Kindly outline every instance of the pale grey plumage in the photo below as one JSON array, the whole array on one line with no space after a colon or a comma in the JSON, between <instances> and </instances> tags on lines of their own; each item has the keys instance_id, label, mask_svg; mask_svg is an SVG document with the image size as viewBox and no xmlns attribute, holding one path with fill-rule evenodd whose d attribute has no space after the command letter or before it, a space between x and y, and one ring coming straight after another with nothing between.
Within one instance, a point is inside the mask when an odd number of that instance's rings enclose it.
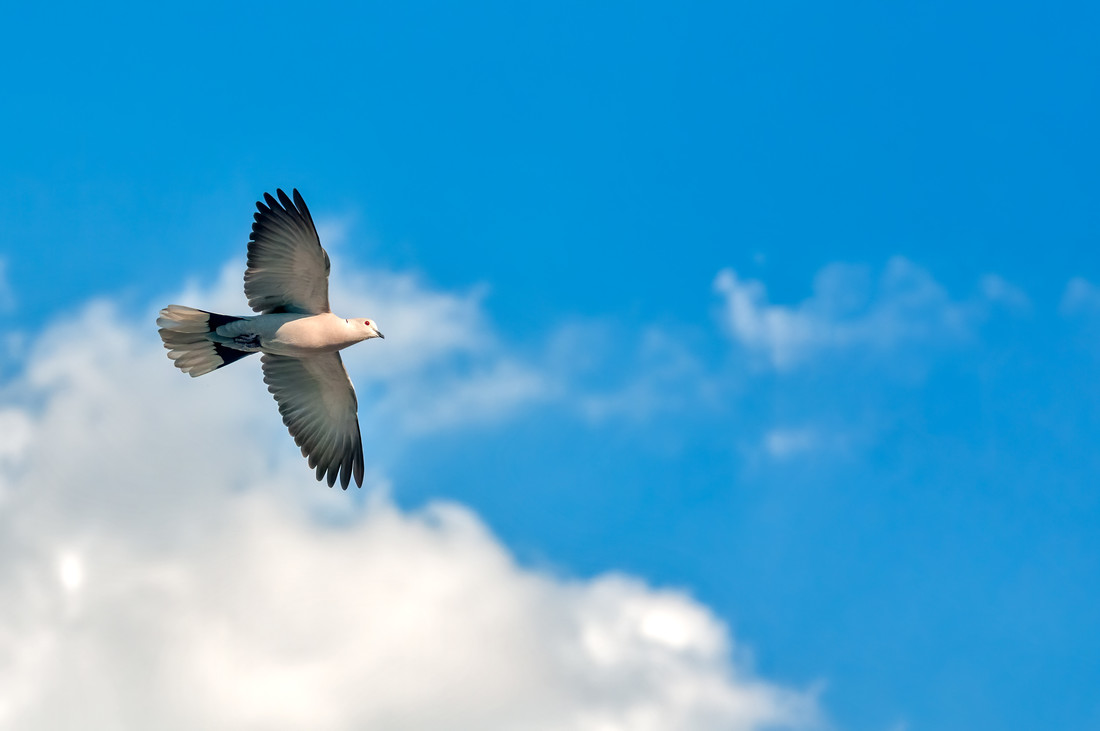
<instances>
[{"instance_id":1,"label":"pale grey plumage","mask_svg":"<svg viewBox=\"0 0 1100 731\"><path fill-rule=\"evenodd\" d=\"M175 365L193 377L205 374L255 352L261 352L265 383L277 402L282 419L318 478L333 486L338 478L345 490L352 479L361 487L365 469L355 393L338 351L360 341L383 336L370 319L344 319L330 313L328 297L329 257L321 245L310 212L296 189L290 197L278 189L276 198L267 193L258 205L248 249L245 292L251 307L262 314L242 317L228 316L173 304L159 312L160 335Z\"/></svg>"}]
</instances>

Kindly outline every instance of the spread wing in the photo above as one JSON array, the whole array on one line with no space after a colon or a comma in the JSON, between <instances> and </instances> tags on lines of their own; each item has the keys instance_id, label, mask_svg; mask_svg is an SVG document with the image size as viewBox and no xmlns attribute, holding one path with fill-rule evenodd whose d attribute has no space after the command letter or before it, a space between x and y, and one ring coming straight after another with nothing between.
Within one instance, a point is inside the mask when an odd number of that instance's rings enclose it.
<instances>
[{"instance_id":1,"label":"spread wing","mask_svg":"<svg viewBox=\"0 0 1100 731\"><path fill-rule=\"evenodd\" d=\"M293 202L280 188L277 192L278 200L266 192L263 201L258 203L248 249L244 288L249 304L255 311L263 313L291 312L305 314L318 314L330 311L328 293L329 257L322 247L310 213L298 191L293 189Z\"/></svg>"},{"instance_id":2,"label":"spread wing","mask_svg":"<svg viewBox=\"0 0 1100 731\"><path fill-rule=\"evenodd\" d=\"M301 358L267 354L262 355L263 379L276 400L285 425L320 480L327 478L328 486L333 486L338 477L346 490L351 478L361 487L364 473L364 462L361 437L357 416L357 401L351 381L338 353L333 352Z\"/></svg>"}]
</instances>

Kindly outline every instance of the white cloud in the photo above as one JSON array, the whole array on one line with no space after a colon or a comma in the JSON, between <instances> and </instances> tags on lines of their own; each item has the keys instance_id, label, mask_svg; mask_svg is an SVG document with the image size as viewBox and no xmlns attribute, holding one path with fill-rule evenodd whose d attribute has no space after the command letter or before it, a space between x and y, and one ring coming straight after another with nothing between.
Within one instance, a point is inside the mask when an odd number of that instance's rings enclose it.
<instances>
[{"instance_id":1,"label":"white cloud","mask_svg":"<svg viewBox=\"0 0 1100 731\"><path fill-rule=\"evenodd\" d=\"M1031 309L1030 299L1025 292L998 275L994 274L987 274L982 277L979 283L979 288L982 296L991 303L997 303L1017 312L1025 312Z\"/></svg>"},{"instance_id":2,"label":"white cloud","mask_svg":"<svg viewBox=\"0 0 1100 731\"><path fill-rule=\"evenodd\" d=\"M15 302L14 292L7 275L7 261L0 257L0 312L10 311L14 306Z\"/></svg>"},{"instance_id":3,"label":"white cloud","mask_svg":"<svg viewBox=\"0 0 1100 731\"><path fill-rule=\"evenodd\" d=\"M377 319L387 336L383 347L376 348L357 362L351 351L345 360L357 383L385 385L384 400L376 405L380 417L398 424L409 434L421 434L465 424L500 421L524 407L556 399L564 386L545 369L510 352L498 336L483 307L484 287L459 294L435 291L412 274L373 270L362 272L341 268L342 274L333 276L331 297L353 317L357 313Z\"/></svg>"},{"instance_id":4,"label":"white cloud","mask_svg":"<svg viewBox=\"0 0 1100 731\"><path fill-rule=\"evenodd\" d=\"M613 346L612 353L600 352L601 344L616 340L605 328L575 327L562 329L557 335L554 358L560 372L567 373L581 381L584 368L595 369L607 357L629 364L629 368L617 381L583 391L573 400L582 417L598 424L611 418L622 417L637 421L644 421L659 413L712 402L716 399L716 386L712 377L694 354L661 327L648 327L632 338L629 352ZM594 362L578 367L578 360L589 357Z\"/></svg>"},{"instance_id":5,"label":"white cloud","mask_svg":"<svg viewBox=\"0 0 1100 731\"><path fill-rule=\"evenodd\" d=\"M858 348L885 351L907 343L937 344L969 338L976 324L986 317L992 302L1016 308L1027 307L1027 298L1021 291L993 274L981 280L979 295L966 301L954 300L924 269L901 257L891 259L876 284L866 267L833 263L816 274L812 296L794 306L770 304L763 282L741 279L731 268L721 271L713 285L724 300L723 322L732 338L750 351L760 354L776 369L790 369L819 354Z\"/></svg>"},{"instance_id":6,"label":"white cloud","mask_svg":"<svg viewBox=\"0 0 1100 731\"><path fill-rule=\"evenodd\" d=\"M750 446L747 452L750 458L765 457L773 463L789 463L804 459L821 457L844 458L851 454L853 450L863 445L867 439L865 427L852 426L840 427L836 425L812 424L805 424L798 426L775 426L766 430L758 442Z\"/></svg>"},{"instance_id":7,"label":"white cloud","mask_svg":"<svg viewBox=\"0 0 1100 731\"><path fill-rule=\"evenodd\" d=\"M818 449L822 442L822 436L817 430L807 427L800 428L773 428L764 435L763 446L766 453L774 459L783 460Z\"/></svg>"},{"instance_id":8,"label":"white cloud","mask_svg":"<svg viewBox=\"0 0 1100 731\"><path fill-rule=\"evenodd\" d=\"M255 369L237 365L193 382L172 369L155 339L150 316L131 324L108 303L98 303L39 336L16 383L4 384L0 416L7 438L0 456L0 657L0 727L27 729L89 728L320 729L543 729L588 731L800 727L812 725L817 715L814 697L756 677L723 623L710 610L681 592L653 589L634 578L611 574L580 581L521 567L469 509L446 503L403 514L379 492L364 510L352 508L354 494L318 486L289 443ZM402 355L411 370L433 374L464 345L437 342L438 361ZM409 287L410 298L479 316L467 301ZM508 355L498 351L488 363L507 369ZM390 384L407 376L395 368L382 371Z\"/></svg>"},{"instance_id":9,"label":"white cloud","mask_svg":"<svg viewBox=\"0 0 1100 731\"><path fill-rule=\"evenodd\" d=\"M1062 298L1060 309L1063 315L1072 315L1087 312L1100 311L1100 288L1081 277L1074 277L1068 282Z\"/></svg>"}]
</instances>

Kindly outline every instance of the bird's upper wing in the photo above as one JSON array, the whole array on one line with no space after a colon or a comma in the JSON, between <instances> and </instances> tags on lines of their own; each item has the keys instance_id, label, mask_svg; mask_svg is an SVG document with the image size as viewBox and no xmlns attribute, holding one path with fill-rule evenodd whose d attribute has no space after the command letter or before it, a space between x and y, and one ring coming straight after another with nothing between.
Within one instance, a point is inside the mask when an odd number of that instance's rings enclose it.
<instances>
[{"instance_id":1,"label":"bird's upper wing","mask_svg":"<svg viewBox=\"0 0 1100 731\"><path fill-rule=\"evenodd\" d=\"M263 202L258 202L247 254L247 269L245 273L245 293L251 307L258 312L267 313L288 312L307 314L330 312L328 294L329 257L322 247L310 213L298 191L293 189L293 201L280 188L277 192L278 199L265 192Z\"/></svg>"},{"instance_id":2,"label":"bird's upper wing","mask_svg":"<svg viewBox=\"0 0 1100 731\"><path fill-rule=\"evenodd\" d=\"M326 479L331 488L339 477L342 488L347 489L351 477L361 488L364 472L364 462L361 437L357 416L357 401L351 381L338 353L334 352L301 358L290 357L264 353L262 357L264 380L276 400L285 425L320 480Z\"/></svg>"}]
</instances>

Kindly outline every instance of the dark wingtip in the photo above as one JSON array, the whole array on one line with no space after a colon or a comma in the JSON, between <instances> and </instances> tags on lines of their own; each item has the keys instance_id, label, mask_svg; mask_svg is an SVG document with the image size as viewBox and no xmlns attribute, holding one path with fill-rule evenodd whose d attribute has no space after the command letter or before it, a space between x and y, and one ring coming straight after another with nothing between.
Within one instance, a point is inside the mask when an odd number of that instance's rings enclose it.
<instances>
[{"instance_id":1,"label":"dark wingtip","mask_svg":"<svg viewBox=\"0 0 1100 731\"><path fill-rule=\"evenodd\" d=\"M292 192L294 204L302 215L312 221L312 217L305 202L298 189L294 188Z\"/></svg>"},{"instance_id":2,"label":"dark wingtip","mask_svg":"<svg viewBox=\"0 0 1100 731\"><path fill-rule=\"evenodd\" d=\"M297 212L297 210L289 196L280 188L276 192L283 209L288 212Z\"/></svg>"}]
</instances>

